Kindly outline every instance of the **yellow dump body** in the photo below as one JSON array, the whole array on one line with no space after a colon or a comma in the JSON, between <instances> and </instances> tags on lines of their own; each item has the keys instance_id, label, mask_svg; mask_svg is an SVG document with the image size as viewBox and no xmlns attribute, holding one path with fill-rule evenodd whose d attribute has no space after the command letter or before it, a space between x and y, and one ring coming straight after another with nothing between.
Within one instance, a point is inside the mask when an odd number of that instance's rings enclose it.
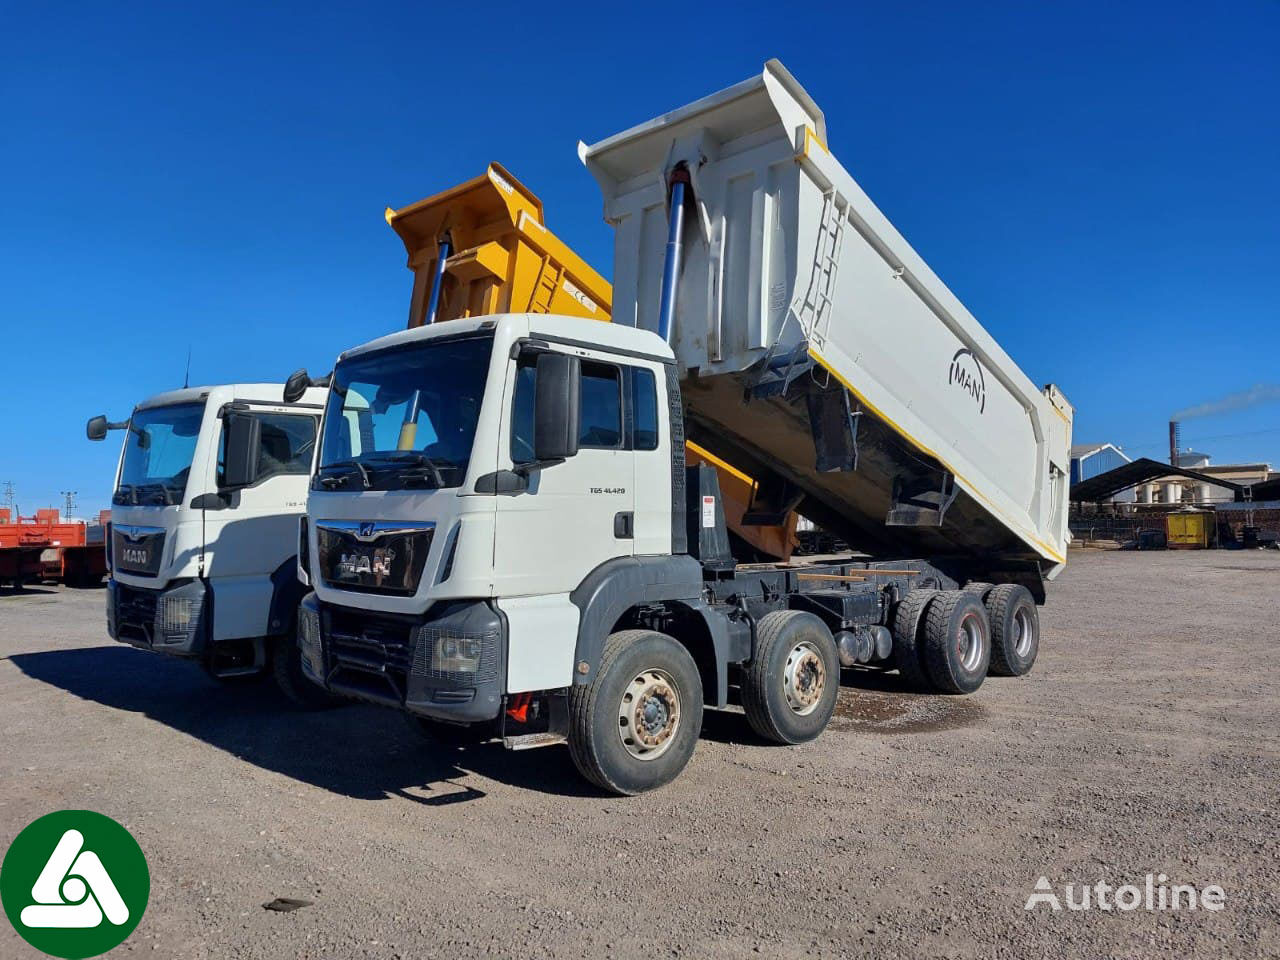
<instances>
[{"instance_id":1,"label":"yellow dump body","mask_svg":"<svg viewBox=\"0 0 1280 960\"><path fill-rule=\"evenodd\" d=\"M611 321L612 285L545 227L541 201L497 163L492 163L482 176L398 210L386 209L386 220L404 243L414 280L408 323L409 328L423 325L439 256L442 237L450 241L435 322L496 313L552 313ZM794 513L781 526L745 525L740 522L750 503L755 485L752 479L701 448L688 445L686 453L689 464L706 462L717 468L728 529L762 554L787 560L796 546Z\"/></svg>"},{"instance_id":2,"label":"yellow dump body","mask_svg":"<svg viewBox=\"0 0 1280 960\"><path fill-rule=\"evenodd\" d=\"M610 320L612 286L544 226L542 202L495 162L482 176L401 209L386 211L386 220L404 242L414 279L408 327L422 326L437 262L441 237L451 239L436 321L499 313L550 313Z\"/></svg>"}]
</instances>

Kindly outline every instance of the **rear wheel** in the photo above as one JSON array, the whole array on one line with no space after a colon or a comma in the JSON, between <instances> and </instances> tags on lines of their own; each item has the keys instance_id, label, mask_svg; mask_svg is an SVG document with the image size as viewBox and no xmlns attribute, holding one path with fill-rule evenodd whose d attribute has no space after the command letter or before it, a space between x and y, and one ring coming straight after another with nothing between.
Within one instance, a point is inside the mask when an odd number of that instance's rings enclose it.
<instances>
[{"instance_id":1,"label":"rear wheel","mask_svg":"<svg viewBox=\"0 0 1280 960\"><path fill-rule=\"evenodd\" d=\"M904 681L910 686L918 690L926 690L933 687L924 666L922 626L925 612L931 602L939 595L941 591L926 589L917 589L908 594L906 598L899 603L894 615L892 660Z\"/></svg>"},{"instance_id":2,"label":"rear wheel","mask_svg":"<svg viewBox=\"0 0 1280 960\"><path fill-rule=\"evenodd\" d=\"M667 784L683 770L692 754L702 725L703 691L698 669L690 653L672 637L651 630L627 630L612 634L606 641L597 671L591 681L571 688L569 746L575 764L584 777L605 790L624 795L636 794Z\"/></svg>"},{"instance_id":3,"label":"rear wheel","mask_svg":"<svg viewBox=\"0 0 1280 960\"><path fill-rule=\"evenodd\" d=\"M994 588L987 596L985 602L991 626L992 650L989 671L992 675L1007 676L1022 676L1030 671L1037 656L1040 628L1037 608L1029 590L1018 584L1003 584Z\"/></svg>"},{"instance_id":4,"label":"rear wheel","mask_svg":"<svg viewBox=\"0 0 1280 960\"><path fill-rule=\"evenodd\" d=\"M970 693L978 689L986 675L991 657L991 628L985 608L977 595L963 591L944 591L929 604L924 626L924 664L935 689L950 693Z\"/></svg>"},{"instance_id":5,"label":"rear wheel","mask_svg":"<svg viewBox=\"0 0 1280 960\"><path fill-rule=\"evenodd\" d=\"M839 690L840 664L837 647L830 631L817 616L800 611L774 611L763 617L757 627L757 647L754 659L745 669L741 690L742 702L749 724L757 734L775 743L794 744L813 740L824 730L833 714Z\"/></svg>"},{"instance_id":6,"label":"rear wheel","mask_svg":"<svg viewBox=\"0 0 1280 960\"><path fill-rule=\"evenodd\" d=\"M985 600L986 595L994 588L994 584L988 582L974 581L969 581L962 589L966 592L974 593L981 599Z\"/></svg>"}]
</instances>

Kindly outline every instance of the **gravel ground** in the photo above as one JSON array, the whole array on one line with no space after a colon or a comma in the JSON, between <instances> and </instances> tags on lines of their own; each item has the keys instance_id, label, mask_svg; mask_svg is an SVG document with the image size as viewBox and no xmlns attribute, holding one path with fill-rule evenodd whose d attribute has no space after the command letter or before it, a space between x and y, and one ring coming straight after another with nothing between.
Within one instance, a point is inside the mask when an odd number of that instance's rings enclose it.
<instances>
[{"instance_id":1,"label":"gravel ground","mask_svg":"<svg viewBox=\"0 0 1280 960\"><path fill-rule=\"evenodd\" d=\"M112 643L105 638L102 590L0 593L0 850L33 818L59 808L90 808L117 818L133 832L149 858L153 892L144 920L117 952L180 958L566 956L1037 956L1280 955L1280 747L1280 675L1272 667L1280 609L1280 553L1124 553L1078 550L1042 612L1043 638L1036 670L1026 679L992 678L972 697L919 697L902 692L895 674L847 674L837 718L820 741L790 749L764 745L751 736L740 713L710 714L689 769L667 789L631 800L601 795L578 779L563 746L514 754L493 746L451 750L423 746L392 711L358 705L310 716L287 709L267 683L220 687L194 667ZM1143 882L1147 873L1227 891L1221 912L1027 912L1023 906L1040 875L1054 885ZM0 920L0 957L38 957ZM265 912L261 904L279 896L315 901L294 913Z\"/></svg>"}]
</instances>

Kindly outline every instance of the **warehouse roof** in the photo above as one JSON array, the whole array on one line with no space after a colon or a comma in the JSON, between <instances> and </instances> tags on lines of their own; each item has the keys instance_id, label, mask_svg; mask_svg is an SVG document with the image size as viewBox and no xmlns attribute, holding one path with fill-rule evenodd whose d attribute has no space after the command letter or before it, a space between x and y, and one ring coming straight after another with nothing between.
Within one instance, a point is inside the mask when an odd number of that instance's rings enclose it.
<instances>
[{"instance_id":1,"label":"warehouse roof","mask_svg":"<svg viewBox=\"0 0 1280 960\"><path fill-rule=\"evenodd\" d=\"M1069 456L1073 459L1083 459L1109 447L1113 449L1123 457L1128 458L1120 448L1109 442L1097 443L1076 444L1071 446L1069 450Z\"/></svg>"},{"instance_id":2,"label":"warehouse roof","mask_svg":"<svg viewBox=\"0 0 1280 960\"><path fill-rule=\"evenodd\" d=\"M1264 482L1251 484L1251 499L1255 502L1280 500L1280 477L1274 477ZM1244 487L1239 487L1236 492L1236 501L1242 501L1244 497Z\"/></svg>"},{"instance_id":3,"label":"warehouse roof","mask_svg":"<svg viewBox=\"0 0 1280 960\"><path fill-rule=\"evenodd\" d=\"M1070 492L1070 499L1074 502L1102 502L1123 491L1143 483L1170 476L1179 476L1236 491L1241 489L1240 485L1223 479L1148 458L1141 458L1073 485Z\"/></svg>"}]
</instances>

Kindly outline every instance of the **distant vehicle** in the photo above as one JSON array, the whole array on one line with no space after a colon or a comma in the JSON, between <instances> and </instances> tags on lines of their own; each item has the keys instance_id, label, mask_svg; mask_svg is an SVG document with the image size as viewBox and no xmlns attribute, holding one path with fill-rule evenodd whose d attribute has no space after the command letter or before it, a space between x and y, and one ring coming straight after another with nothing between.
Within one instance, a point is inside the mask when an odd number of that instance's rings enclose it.
<instances>
[{"instance_id":1,"label":"distant vehicle","mask_svg":"<svg viewBox=\"0 0 1280 960\"><path fill-rule=\"evenodd\" d=\"M790 744L818 737L834 712L841 667L865 663L895 668L916 687L970 693L991 673L1023 675L1036 660L1043 587L1066 563L1071 406L1054 386L1038 390L916 254L828 151L822 113L782 65L772 60L761 75L579 151L604 191L606 217L616 230L612 323L531 311L459 316L385 337L342 353L333 372L303 530L302 565L315 590L304 598L298 626L304 673L324 689L401 709L433 736L500 738L512 749L566 742L581 774L606 790L630 795L677 777L695 748L703 711L741 700L749 725L766 740ZM755 516L776 520L793 508L862 553L827 562L738 564L731 553L717 473L708 466L685 468L686 439L756 478ZM431 304L441 295L439 275L425 279L418 296Z\"/></svg>"}]
</instances>

